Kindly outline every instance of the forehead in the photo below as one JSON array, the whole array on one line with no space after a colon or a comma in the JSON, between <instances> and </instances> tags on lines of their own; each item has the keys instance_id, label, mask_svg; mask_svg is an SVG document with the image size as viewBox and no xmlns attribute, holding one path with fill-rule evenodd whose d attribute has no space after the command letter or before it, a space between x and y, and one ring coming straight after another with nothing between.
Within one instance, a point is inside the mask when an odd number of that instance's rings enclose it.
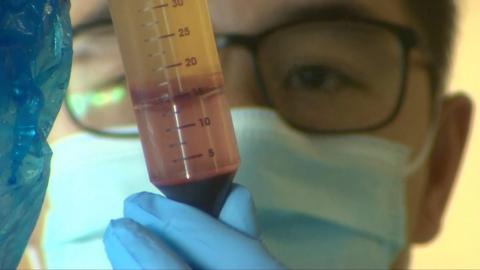
<instances>
[{"instance_id":1,"label":"forehead","mask_svg":"<svg viewBox=\"0 0 480 270\"><path fill-rule=\"evenodd\" d=\"M349 10L360 15L401 25L414 27L413 23L409 17L404 5L404 0L274 0L251 0L247 1L243 0L209 0L212 18L217 31L224 32L241 32L246 33L260 31L281 21L288 20L288 17L307 12L319 11L319 13L333 9L342 9Z\"/></svg>"},{"instance_id":2,"label":"forehead","mask_svg":"<svg viewBox=\"0 0 480 270\"><path fill-rule=\"evenodd\" d=\"M360 15L401 25L417 28L413 20L409 15L404 4L405 0L208 0L211 12L213 22L217 31L222 32L232 32L247 33L258 32L288 19L289 16L295 15L305 11L318 11L327 10L333 7L340 7L352 10ZM72 21L74 25L85 21L102 13L107 10L107 0L84 0L80 1L72 1ZM154 1L164 2L168 0L156 0Z\"/></svg>"},{"instance_id":3,"label":"forehead","mask_svg":"<svg viewBox=\"0 0 480 270\"><path fill-rule=\"evenodd\" d=\"M94 16L100 12L107 7L107 0L75 0L71 2L71 12L70 12L72 24L75 26L89 20Z\"/></svg>"}]
</instances>

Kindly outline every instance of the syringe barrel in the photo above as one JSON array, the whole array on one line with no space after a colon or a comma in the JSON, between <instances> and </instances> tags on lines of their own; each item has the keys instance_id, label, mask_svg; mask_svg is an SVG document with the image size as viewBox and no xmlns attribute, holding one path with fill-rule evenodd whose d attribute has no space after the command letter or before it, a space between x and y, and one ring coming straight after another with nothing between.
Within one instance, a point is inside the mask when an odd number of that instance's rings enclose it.
<instances>
[{"instance_id":1,"label":"syringe barrel","mask_svg":"<svg viewBox=\"0 0 480 270\"><path fill-rule=\"evenodd\" d=\"M239 165L239 157L228 104L223 90L224 82L206 0L110 0L109 5L117 36L136 115L147 165L151 181L165 193L179 200L196 205L204 203L194 201L208 198L192 199L197 196L221 196L217 194L194 194L196 184L200 193L210 191L224 194ZM190 199L178 194L187 189ZM211 180L217 184L207 184ZM182 186L189 188L178 188Z\"/></svg>"}]
</instances>

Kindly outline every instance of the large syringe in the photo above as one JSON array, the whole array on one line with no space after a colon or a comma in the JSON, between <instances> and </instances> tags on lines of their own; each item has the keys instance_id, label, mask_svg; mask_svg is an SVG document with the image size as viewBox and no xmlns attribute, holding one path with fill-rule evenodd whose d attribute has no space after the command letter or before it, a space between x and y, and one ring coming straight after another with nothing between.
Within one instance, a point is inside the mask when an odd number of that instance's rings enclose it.
<instances>
[{"instance_id":1,"label":"large syringe","mask_svg":"<svg viewBox=\"0 0 480 270\"><path fill-rule=\"evenodd\" d=\"M206 0L110 0L109 5L119 43L136 116L151 182L155 185L169 198L192 205L216 216L221 208L239 164L239 157L229 109L223 89L224 82Z\"/></svg>"}]
</instances>

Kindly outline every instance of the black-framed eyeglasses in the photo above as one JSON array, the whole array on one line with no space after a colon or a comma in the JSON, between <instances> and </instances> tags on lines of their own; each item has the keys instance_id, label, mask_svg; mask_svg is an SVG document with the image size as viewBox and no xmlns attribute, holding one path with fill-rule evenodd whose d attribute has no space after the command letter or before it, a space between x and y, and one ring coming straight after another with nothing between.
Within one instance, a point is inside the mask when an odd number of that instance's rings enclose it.
<instances>
[{"instance_id":1,"label":"black-framed eyeglasses","mask_svg":"<svg viewBox=\"0 0 480 270\"><path fill-rule=\"evenodd\" d=\"M258 82L269 104L292 125L306 131L324 133L344 133L361 132L379 129L387 125L396 118L403 104L408 72L410 51L416 44L415 32L410 29L387 23L368 19L344 19L326 18L321 19L298 21L280 26L258 35L251 36L232 34L217 34L217 44L222 59L228 59L229 48L238 46L247 49L253 55ZM139 135L135 132L126 132L124 128L135 123L112 25L108 19L79 27L74 32L74 49L76 53L71 86L67 94L66 106L74 122L84 129L100 135L116 137L134 137Z\"/></svg>"}]
</instances>

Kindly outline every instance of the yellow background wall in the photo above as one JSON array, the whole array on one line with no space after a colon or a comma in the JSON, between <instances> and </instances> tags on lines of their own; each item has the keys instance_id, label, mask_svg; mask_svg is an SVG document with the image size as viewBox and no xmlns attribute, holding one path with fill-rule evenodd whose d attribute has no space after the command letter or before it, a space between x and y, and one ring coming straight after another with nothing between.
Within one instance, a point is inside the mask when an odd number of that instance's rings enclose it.
<instances>
[{"instance_id":1,"label":"yellow background wall","mask_svg":"<svg viewBox=\"0 0 480 270\"><path fill-rule=\"evenodd\" d=\"M473 131L465 160L447 213L442 232L436 240L428 245L419 247L413 251L412 269L480 269L480 115L473 120ZM454 67L451 79L450 88L455 92L460 90L469 94L480 108L480 0L463 0L458 1L461 7L460 13L461 17L459 28L459 36L454 63Z\"/></svg>"}]
</instances>

